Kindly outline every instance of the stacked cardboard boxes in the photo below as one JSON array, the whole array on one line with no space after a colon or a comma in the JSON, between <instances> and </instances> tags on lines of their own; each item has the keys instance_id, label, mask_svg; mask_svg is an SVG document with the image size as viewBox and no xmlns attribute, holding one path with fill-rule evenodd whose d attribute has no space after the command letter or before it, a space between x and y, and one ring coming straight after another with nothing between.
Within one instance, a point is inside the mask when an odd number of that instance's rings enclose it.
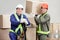
<instances>
[{"instance_id":1,"label":"stacked cardboard boxes","mask_svg":"<svg viewBox=\"0 0 60 40\"><path fill-rule=\"evenodd\" d=\"M26 13L36 13L36 9L38 4L39 4L39 1L33 0L35 1L27 0L26 3Z\"/></svg>"},{"instance_id":2,"label":"stacked cardboard boxes","mask_svg":"<svg viewBox=\"0 0 60 40\"><path fill-rule=\"evenodd\" d=\"M0 40L10 40L9 37L9 30L11 29L7 28L9 29L1 29L0 27Z\"/></svg>"},{"instance_id":3,"label":"stacked cardboard boxes","mask_svg":"<svg viewBox=\"0 0 60 40\"><path fill-rule=\"evenodd\" d=\"M10 28L10 15L4 14L2 15L0 15L0 28Z\"/></svg>"},{"instance_id":4,"label":"stacked cardboard boxes","mask_svg":"<svg viewBox=\"0 0 60 40\"><path fill-rule=\"evenodd\" d=\"M9 36L10 24L10 20L9 22L10 18L10 15L4 14L2 15L0 15L0 40L9 40Z\"/></svg>"}]
</instances>

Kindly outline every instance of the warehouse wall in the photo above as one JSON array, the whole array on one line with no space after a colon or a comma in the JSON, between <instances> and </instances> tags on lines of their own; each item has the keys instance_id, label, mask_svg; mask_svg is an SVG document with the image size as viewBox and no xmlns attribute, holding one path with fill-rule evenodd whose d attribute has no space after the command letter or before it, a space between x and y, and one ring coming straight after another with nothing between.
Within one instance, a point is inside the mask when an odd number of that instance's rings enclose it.
<instances>
[{"instance_id":1,"label":"warehouse wall","mask_svg":"<svg viewBox=\"0 0 60 40\"><path fill-rule=\"evenodd\" d=\"M15 10L16 5L21 4L24 6L24 13L25 11L25 6L26 2L25 4L26 0L0 0L0 14L9 14L16 11Z\"/></svg>"}]
</instances>

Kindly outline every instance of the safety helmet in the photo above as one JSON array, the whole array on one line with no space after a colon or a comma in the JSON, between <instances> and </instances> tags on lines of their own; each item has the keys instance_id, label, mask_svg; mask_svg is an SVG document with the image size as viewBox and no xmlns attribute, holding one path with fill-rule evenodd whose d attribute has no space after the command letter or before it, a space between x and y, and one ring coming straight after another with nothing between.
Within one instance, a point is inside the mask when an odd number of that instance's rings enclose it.
<instances>
[{"instance_id":1,"label":"safety helmet","mask_svg":"<svg viewBox=\"0 0 60 40\"><path fill-rule=\"evenodd\" d=\"M40 2L40 6L43 8L48 9L48 3L46 2Z\"/></svg>"},{"instance_id":2,"label":"safety helmet","mask_svg":"<svg viewBox=\"0 0 60 40\"><path fill-rule=\"evenodd\" d=\"M20 4L15 7L17 8L25 8Z\"/></svg>"}]
</instances>

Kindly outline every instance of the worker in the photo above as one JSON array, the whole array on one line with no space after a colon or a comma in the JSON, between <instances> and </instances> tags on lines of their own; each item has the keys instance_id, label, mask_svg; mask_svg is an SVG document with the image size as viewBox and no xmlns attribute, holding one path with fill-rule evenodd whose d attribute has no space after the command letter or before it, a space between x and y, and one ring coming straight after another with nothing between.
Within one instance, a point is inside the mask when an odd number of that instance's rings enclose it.
<instances>
[{"instance_id":1,"label":"worker","mask_svg":"<svg viewBox=\"0 0 60 40\"><path fill-rule=\"evenodd\" d=\"M27 28L25 27L30 25L30 23L27 17L25 17L27 16L23 14L24 7L20 4L16 6L16 12L11 15L10 18L11 25L11 29L9 33L10 40L17 40L17 36L20 36L24 34L25 36L23 36L24 38L24 40L26 40L26 32Z\"/></svg>"},{"instance_id":2,"label":"worker","mask_svg":"<svg viewBox=\"0 0 60 40\"><path fill-rule=\"evenodd\" d=\"M40 2L38 6L37 7L37 13L34 18L37 25L37 29L36 32L38 40L47 40L47 38L50 32L49 30L50 22L50 16L47 11L48 11L48 3L46 2ZM37 39L36 38L36 40L37 40Z\"/></svg>"}]
</instances>

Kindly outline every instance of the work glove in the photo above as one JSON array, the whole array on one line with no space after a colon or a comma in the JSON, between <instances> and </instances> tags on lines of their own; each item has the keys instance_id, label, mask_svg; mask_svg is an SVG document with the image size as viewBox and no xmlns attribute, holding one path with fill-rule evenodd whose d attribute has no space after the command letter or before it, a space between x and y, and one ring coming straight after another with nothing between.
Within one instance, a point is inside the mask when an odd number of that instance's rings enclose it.
<instances>
[{"instance_id":1,"label":"work glove","mask_svg":"<svg viewBox=\"0 0 60 40\"><path fill-rule=\"evenodd\" d=\"M38 24L40 24L41 23L40 18L41 15L35 15L35 19Z\"/></svg>"},{"instance_id":2,"label":"work glove","mask_svg":"<svg viewBox=\"0 0 60 40\"><path fill-rule=\"evenodd\" d=\"M22 17L20 23L23 23L28 24L27 20L23 18Z\"/></svg>"},{"instance_id":3,"label":"work glove","mask_svg":"<svg viewBox=\"0 0 60 40\"><path fill-rule=\"evenodd\" d=\"M37 15L38 20L39 18L39 17L42 15Z\"/></svg>"},{"instance_id":4,"label":"work glove","mask_svg":"<svg viewBox=\"0 0 60 40\"><path fill-rule=\"evenodd\" d=\"M23 31L20 35L21 39L22 38L24 37L24 33Z\"/></svg>"}]
</instances>

